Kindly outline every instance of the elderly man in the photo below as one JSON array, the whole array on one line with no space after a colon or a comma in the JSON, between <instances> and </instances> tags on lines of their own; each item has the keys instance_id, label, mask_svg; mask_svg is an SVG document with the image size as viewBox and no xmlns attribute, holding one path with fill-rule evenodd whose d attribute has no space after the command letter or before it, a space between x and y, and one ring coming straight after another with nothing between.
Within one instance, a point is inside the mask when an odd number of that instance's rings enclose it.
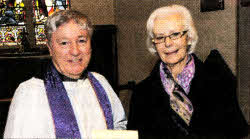
<instances>
[{"instance_id":1,"label":"elderly man","mask_svg":"<svg viewBox=\"0 0 250 139\"><path fill-rule=\"evenodd\" d=\"M217 51L213 51L204 63L198 59L194 53L195 48L198 38L196 30L190 13L185 7L178 5L173 5L156 9L150 16L147 22L148 40L149 50L158 55L160 59L155 66L151 74L147 78L137 85L131 99L131 105L128 123L128 129L134 129L139 130L139 135L143 138L184 138L188 137L192 138L223 138L227 137L234 138L239 138L247 134L247 124L238 105L236 95L236 85L235 78L225 63L223 59Z\"/></svg>"},{"instance_id":2,"label":"elderly man","mask_svg":"<svg viewBox=\"0 0 250 139\"><path fill-rule=\"evenodd\" d=\"M4 134L4 138L91 138L91 132L96 129L98 130L105 129L126 129L126 120L124 111L119 99L105 78L101 74L85 71L91 58L91 44L92 26L87 16L79 12L71 10L57 12L48 18L46 25L46 36L47 34L49 52L52 57L52 62L48 64L42 74L20 84L16 91L11 104Z\"/></svg>"}]
</instances>

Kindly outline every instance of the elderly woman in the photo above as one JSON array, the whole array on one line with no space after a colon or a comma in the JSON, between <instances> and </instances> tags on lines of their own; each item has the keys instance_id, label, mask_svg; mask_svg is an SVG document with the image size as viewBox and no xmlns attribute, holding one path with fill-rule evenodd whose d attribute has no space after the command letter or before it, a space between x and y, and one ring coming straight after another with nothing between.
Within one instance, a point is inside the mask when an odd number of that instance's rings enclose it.
<instances>
[{"instance_id":1,"label":"elderly woman","mask_svg":"<svg viewBox=\"0 0 250 139\"><path fill-rule=\"evenodd\" d=\"M140 137L165 138L172 137L176 138L191 137L189 138L202 137L216 137L220 138L226 136L238 138L247 134L247 124L238 105L236 95L236 80L232 73L226 65L224 61L217 51L213 51L204 63L198 59L194 53L195 48L198 38L196 30L190 13L185 7L176 5L164 7L155 10L150 16L147 22L147 27L149 50L157 53L160 59L149 76L137 85L131 99L131 105L128 123L128 129L139 130Z\"/></svg>"},{"instance_id":2,"label":"elderly woman","mask_svg":"<svg viewBox=\"0 0 250 139\"><path fill-rule=\"evenodd\" d=\"M93 130L112 129L126 129L126 120L123 108L119 99L105 78L101 75L97 73L86 71L89 62L91 57L91 44L92 26L87 16L79 12L70 10L56 12L48 18L46 25L47 44L52 58L52 62L48 64L42 74L20 84L15 93L10 108L7 123L4 134L4 138L91 138L91 133Z\"/></svg>"}]
</instances>

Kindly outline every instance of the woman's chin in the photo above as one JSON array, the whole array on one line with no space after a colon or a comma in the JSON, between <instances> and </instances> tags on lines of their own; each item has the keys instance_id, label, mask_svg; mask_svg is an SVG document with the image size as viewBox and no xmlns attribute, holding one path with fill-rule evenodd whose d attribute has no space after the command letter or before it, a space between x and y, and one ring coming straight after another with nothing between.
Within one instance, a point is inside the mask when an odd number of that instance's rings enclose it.
<instances>
[{"instance_id":1,"label":"woman's chin","mask_svg":"<svg viewBox=\"0 0 250 139\"><path fill-rule=\"evenodd\" d=\"M167 58L164 60L162 61L167 64L168 66L168 64L172 65L178 63L178 59L173 59Z\"/></svg>"}]
</instances>

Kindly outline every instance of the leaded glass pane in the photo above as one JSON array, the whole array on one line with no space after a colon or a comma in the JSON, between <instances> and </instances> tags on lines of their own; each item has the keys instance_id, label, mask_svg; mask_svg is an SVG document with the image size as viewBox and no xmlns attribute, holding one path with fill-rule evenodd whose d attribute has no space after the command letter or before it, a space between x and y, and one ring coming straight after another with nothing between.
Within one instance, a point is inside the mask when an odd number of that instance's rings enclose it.
<instances>
[{"instance_id":1,"label":"leaded glass pane","mask_svg":"<svg viewBox=\"0 0 250 139\"><path fill-rule=\"evenodd\" d=\"M45 42L46 38L44 29L44 25L36 25L35 28L36 26L35 30L36 34L36 44L39 45L46 44L46 40Z\"/></svg>"},{"instance_id":2,"label":"leaded glass pane","mask_svg":"<svg viewBox=\"0 0 250 139\"><path fill-rule=\"evenodd\" d=\"M25 26L1 26L0 31L0 46L16 46L21 44L22 37L22 33L25 28Z\"/></svg>"},{"instance_id":3,"label":"leaded glass pane","mask_svg":"<svg viewBox=\"0 0 250 139\"><path fill-rule=\"evenodd\" d=\"M23 0L0 0L0 46L9 46L18 45L20 44L22 31L24 30L25 26L25 12Z\"/></svg>"},{"instance_id":4,"label":"leaded glass pane","mask_svg":"<svg viewBox=\"0 0 250 139\"><path fill-rule=\"evenodd\" d=\"M55 11L60 10L65 10L70 8L70 1L68 0L34 0L33 2L34 8L34 12L35 16L34 20L35 26L36 41L36 45L46 44L45 39L46 38L44 32L44 25L46 20L48 16L49 15L53 14Z\"/></svg>"},{"instance_id":5,"label":"leaded glass pane","mask_svg":"<svg viewBox=\"0 0 250 139\"><path fill-rule=\"evenodd\" d=\"M0 24L3 25L14 25L19 24L17 25L24 24L25 14L23 1L21 0L0 0Z\"/></svg>"}]
</instances>

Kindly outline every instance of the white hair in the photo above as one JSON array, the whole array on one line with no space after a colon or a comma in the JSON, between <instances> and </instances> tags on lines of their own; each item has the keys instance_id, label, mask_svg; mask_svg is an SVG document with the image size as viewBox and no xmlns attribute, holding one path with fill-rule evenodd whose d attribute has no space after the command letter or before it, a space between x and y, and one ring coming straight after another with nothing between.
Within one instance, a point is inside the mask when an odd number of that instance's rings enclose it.
<instances>
[{"instance_id":1,"label":"white hair","mask_svg":"<svg viewBox=\"0 0 250 139\"><path fill-rule=\"evenodd\" d=\"M50 16L48 18L45 25L45 32L49 45L51 42L52 33L56 31L60 26L65 24L71 21L73 21L77 23L80 27L80 29L88 30L88 32L90 36L91 37L93 33L93 28L91 22L88 17L87 15L81 13L81 12L74 10L62 10L54 13Z\"/></svg>"},{"instance_id":2,"label":"white hair","mask_svg":"<svg viewBox=\"0 0 250 139\"><path fill-rule=\"evenodd\" d=\"M147 30L147 41L146 39L147 46L149 51L153 54L157 53L156 48L155 50L155 45L152 41L152 40L154 37L153 29L154 27L154 22L157 17L166 16L170 15L171 14L176 13L181 15L185 22L184 23L185 29L189 31L187 33L189 40L188 44L189 48L187 50L189 54L193 53L195 49L196 45L198 41L198 37L197 32L194 25L192 17L188 9L183 6L179 5L169 5L171 6L167 6L159 8L152 12L147 21L147 26L146 24Z\"/></svg>"}]
</instances>

